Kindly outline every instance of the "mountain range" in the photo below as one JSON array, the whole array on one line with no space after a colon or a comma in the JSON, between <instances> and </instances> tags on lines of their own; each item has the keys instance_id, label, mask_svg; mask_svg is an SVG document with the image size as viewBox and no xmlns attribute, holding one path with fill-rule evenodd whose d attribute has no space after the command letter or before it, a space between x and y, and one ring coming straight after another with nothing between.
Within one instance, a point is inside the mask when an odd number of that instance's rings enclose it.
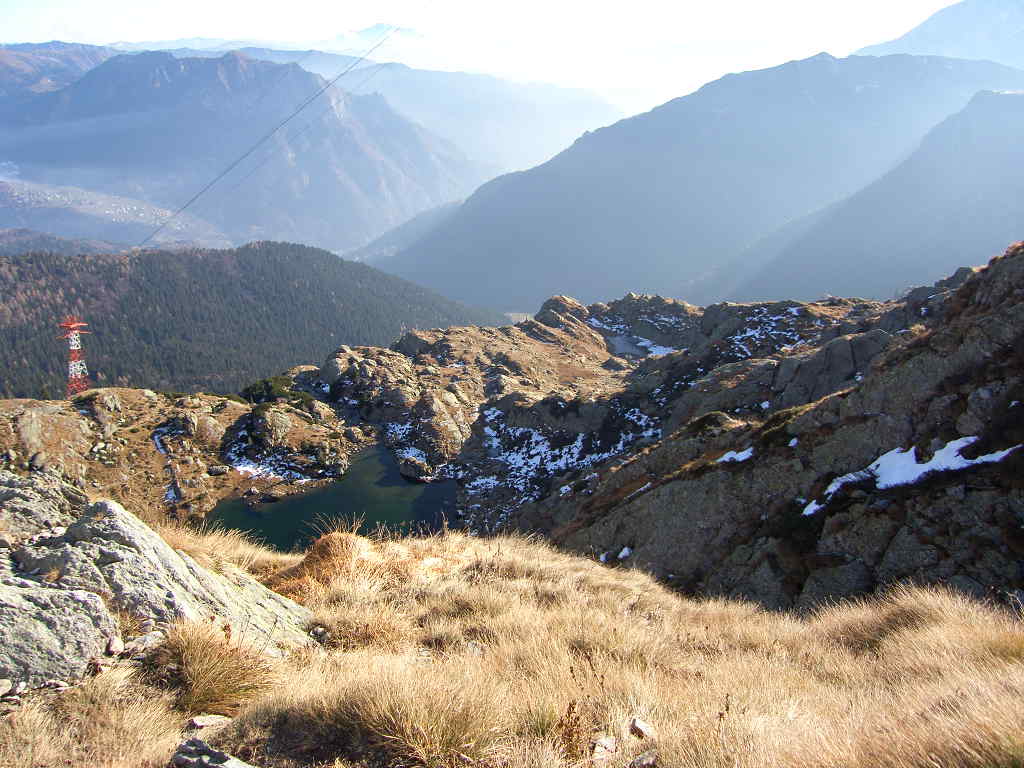
<instances>
[{"instance_id":1,"label":"mountain range","mask_svg":"<svg viewBox=\"0 0 1024 768\"><path fill-rule=\"evenodd\" d=\"M292 64L275 64L229 53L215 59L179 59L165 52L112 57L64 89L37 95L0 113L0 156L17 169L18 179L39 183L78 187L175 210L306 100L326 87L323 79ZM458 149L398 114L378 95L355 95L328 87L318 103L235 169L190 212L235 242L271 238L319 244L339 251L353 248L422 211L465 195L479 180L482 174ZM100 236L66 229L55 234ZM114 231L104 237L127 240Z\"/></svg>"},{"instance_id":2,"label":"mountain range","mask_svg":"<svg viewBox=\"0 0 1024 768\"><path fill-rule=\"evenodd\" d=\"M551 158L585 132L611 123L622 117L622 113L590 92L540 83L518 83L483 74L416 69L403 64L362 61L358 57L313 50L279 50L252 46L238 48L239 52L252 58L282 63L295 63L330 80L352 66L357 68L338 83L340 87L354 94L379 93L400 113L454 144L479 166L489 171L489 178L499 173L530 168ZM177 56L223 56L220 50L179 48L170 51Z\"/></svg>"},{"instance_id":3,"label":"mountain range","mask_svg":"<svg viewBox=\"0 0 1024 768\"><path fill-rule=\"evenodd\" d=\"M0 100L17 101L33 94L47 92L65 87L111 56L116 55L117 51L104 47L55 41L47 43L28 43L0 45Z\"/></svg>"},{"instance_id":4,"label":"mountain range","mask_svg":"<svg viewBox=\"0 0 1024 768\"><path fill-rule=\"evenodd\" d=\"M1024 72L992 63L909 56L835 58L825 54L766 70L730 75L656 109L586 135L549 162L525 172L503 176L483 186L440 225L386 262L388 270L454 298L511 311L535 305L552 293L568 292L590 302L631 291L667 294L698 301L721 299L731 278L759 265L736 262L744 249L783 226L855 194L908 157L934 125L963 108L979 90L1024 88ZM696 290L704 279L703 296Z\"/></svg>"}]
</instances>

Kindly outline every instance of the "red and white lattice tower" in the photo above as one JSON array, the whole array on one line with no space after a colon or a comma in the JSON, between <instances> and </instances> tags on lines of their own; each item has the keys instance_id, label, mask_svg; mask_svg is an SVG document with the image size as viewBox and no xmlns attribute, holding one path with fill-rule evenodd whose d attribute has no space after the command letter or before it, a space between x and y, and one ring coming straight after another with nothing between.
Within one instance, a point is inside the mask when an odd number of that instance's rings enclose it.
<instances>
[{"instance_id":1,"label":"red and white lattice tower","mask_svg":"<svg viewBox=\"0 0 1024 768\"><path fill-rule=\"evenodd\" d=\"M91 332L83 330L88 324L74 316L68 316L58 325L64 332L59 338L67 340L69 348L68 367L67 398L71 398L75 395L90 388L91 384L89 380L87 367L83 357L81 343L81 334L87 334Z\"/></svg>"}]
</instances>

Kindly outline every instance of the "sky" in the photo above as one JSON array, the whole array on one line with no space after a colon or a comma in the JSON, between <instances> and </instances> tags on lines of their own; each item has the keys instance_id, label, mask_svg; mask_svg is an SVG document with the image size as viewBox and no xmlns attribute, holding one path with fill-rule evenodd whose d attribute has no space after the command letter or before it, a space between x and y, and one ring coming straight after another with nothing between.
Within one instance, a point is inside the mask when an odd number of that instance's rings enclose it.
<instances>
[{"instance_id":1,"label":"sky","mask_svg":"<svg viewBox=\"0 0 1024 768\"><path fill-rule=\"evenodd\" d=\"M489 73L521 81L540 81L594 90L628 113L639 112L692 91L704 83L728 73L767 67L825 52L842 57L863 46L898 37L953 0L674 0L634 0L617 4L598 0L518 0L509 4L471 0L385 0L356 4L339 0L293 0L287 4L231 0L177 0L173 3L119 0L0 0L2 42L35 42L56 39L97 44L201 37L245 40L363 52L395 27L400 28L371 56L376 60L394 60L420 67Z\"/></svg>"}]
</instances>

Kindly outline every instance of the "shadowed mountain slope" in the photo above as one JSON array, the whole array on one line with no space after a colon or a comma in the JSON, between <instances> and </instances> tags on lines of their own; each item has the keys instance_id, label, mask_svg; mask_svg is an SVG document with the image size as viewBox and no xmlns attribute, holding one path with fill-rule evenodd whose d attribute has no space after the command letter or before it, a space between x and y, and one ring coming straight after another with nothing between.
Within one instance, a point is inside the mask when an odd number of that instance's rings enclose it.
<instances>
[{"instance_id":1,"label":"shadowed mountain slope","mask_svg":"<svg viewBox=\"0 0 1024 768\"><path fill-rule=\"evenodd\" d=\"M777 243L773 259L731 294L738 300L790 297L805 300L836 292L883 299L920 280L933 281L965 262L979 261L1000 251L1004 243L1024 235L1024 181L1020 174L1024 159L1019 127L1024 121L1024 94L982 93L975 97L966 109L934 128L914 154L884 177L848 199L815 216L806 231L799 231Z\"/></svg>"},{"instance_id":2,"label":"shadowed mountain slope","mask_svg":"<svg viewBox=\"0 0 1024 768\"><path fill-rule=\"evenodd\" d=\"M728 76L647 113L589 134L542 167L496 179L478 190L446 223L387 263L389 269L452 297L486 303L511 312L536 305L553 292L566 292L588 301L633 290L688 297L688 285L718 263L727 262L760 237L795 219L854 193L902 160L935 124L963 107L979 89L1024 87L1024 72L988 63L905 56L837 60L825 54L771 69Z\"/></svg>"}]
</instances>

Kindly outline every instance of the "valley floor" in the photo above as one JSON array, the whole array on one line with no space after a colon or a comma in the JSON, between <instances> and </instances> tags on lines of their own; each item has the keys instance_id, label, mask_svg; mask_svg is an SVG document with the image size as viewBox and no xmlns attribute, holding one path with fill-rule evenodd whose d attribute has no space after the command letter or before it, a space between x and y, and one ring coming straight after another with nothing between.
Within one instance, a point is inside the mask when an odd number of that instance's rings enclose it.
<instances>
[{"instance_id":1,"label":"valley floor","mask_svg":"<svg viewBox=\"0 0 1024 768\"><path fill-rule=\"evenodd\" d=\"M117 666L66 692L38 691L0 724L0 765L19 768L65 765L166 766L191 715L215 712L233 717L225 726L200 732L214 746L260 766L582 766L923 766L1020 766L1024 758L1024 626L1020 612L937 589L899 588L883 596L827 608L803 618L728 600L681 598L639 571L561 553L539 540L517 537L479 539L452 532L424 538L363 538L344 532L327 533L305 555L274 553L225 533L201 533L171 526L162 535L201 564L229 574L238 567L314 611L310 631L321 643L273 661L243 632L232 635L208 623L175 625L163 646L134 666Z\"/></svg>"}]
</instances>

